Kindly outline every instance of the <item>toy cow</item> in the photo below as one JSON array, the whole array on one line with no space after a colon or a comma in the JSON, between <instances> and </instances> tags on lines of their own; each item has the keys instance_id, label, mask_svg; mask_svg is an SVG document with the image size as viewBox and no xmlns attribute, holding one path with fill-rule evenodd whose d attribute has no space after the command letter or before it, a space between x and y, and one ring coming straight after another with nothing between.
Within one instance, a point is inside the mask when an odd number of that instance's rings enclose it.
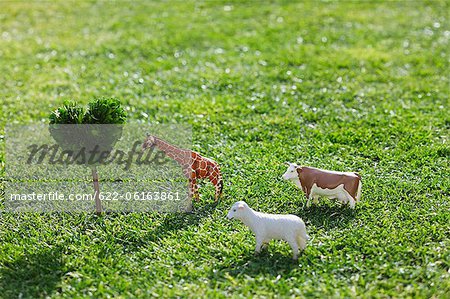
<instances>
[{"instance_id":1,"label":"toy cow","mask_svg":"<svg viewBox=\"0 0 450 299\"><path fill-rule=\"evenodd\" d=\"M286 180L291 180L306 194L307 200L307 207L309 207L312 198L316 204L320 195L331 199L335 198L345 204L348 203L351 209L355 208L355 203L360 200L362 186L361 177L358 173L352 172L340 172L324 170L311 167L301 166L288 162L288 170L283 174L282 178Z\"/></svg>"}]
</instances>

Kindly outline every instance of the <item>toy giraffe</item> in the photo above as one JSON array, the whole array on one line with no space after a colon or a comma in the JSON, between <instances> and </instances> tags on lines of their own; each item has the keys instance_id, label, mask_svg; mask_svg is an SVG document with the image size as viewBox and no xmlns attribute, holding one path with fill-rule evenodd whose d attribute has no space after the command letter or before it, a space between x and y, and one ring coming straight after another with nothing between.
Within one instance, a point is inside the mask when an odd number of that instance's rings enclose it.
<instances>
[{"instance_id":1,"label":"toy giraffe","mask_svg":"<svg viewBox=\"0 0 450 299\"><path fill-rule=\"evenodd\" d=\"M142 146L143 150L153 147L156 147L178 163L182 167L184 175L189 179L189 193L190 197L194 197L198 202L199 198L197 179L209 179L215 188L215 201L217 201L222 194L223 186L223 182L222 177L218 163L206 157L202 157L199 153L189 150L179 148L155 136L148 135Z\"/></svg>"}]
</instances>

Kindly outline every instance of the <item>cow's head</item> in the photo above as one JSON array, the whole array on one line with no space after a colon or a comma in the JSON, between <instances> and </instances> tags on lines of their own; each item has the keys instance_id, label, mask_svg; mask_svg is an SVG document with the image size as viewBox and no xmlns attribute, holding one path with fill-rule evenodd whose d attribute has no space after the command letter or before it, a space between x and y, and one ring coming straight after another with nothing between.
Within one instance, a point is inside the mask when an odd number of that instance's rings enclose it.
<instances>
[{"instance_id":1,"label":"cow's head","mask_svg":"<svg viewBox=\"0 0 450 299\"><path fill-rule=\"evenodd\" d=\"M147 134L147 138L146 139L142 145L142 149L144 150L148 148L154 147L156 144L156 138L154 136Z\"/></svg>"},{"instance_id":2,"label":"cow's head","mask_svg":"<svg viewBox=\"0 0 450 299\"><path fill-rule=\"evenodd\" d=\"M293 163L287 162L288 168L286 172L282 175L282 178L285 180L289 180L298 179L298 175L297 168L299 167L297 164Z\"/></svg>"}]
</instances>

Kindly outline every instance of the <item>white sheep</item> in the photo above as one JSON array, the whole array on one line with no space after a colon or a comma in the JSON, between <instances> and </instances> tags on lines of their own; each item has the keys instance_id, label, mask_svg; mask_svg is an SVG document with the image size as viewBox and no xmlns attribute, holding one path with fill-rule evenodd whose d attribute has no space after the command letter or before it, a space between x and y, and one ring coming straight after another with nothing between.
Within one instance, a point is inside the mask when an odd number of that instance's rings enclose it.
<instances>
[{"instance_id":1,"label":"white sheep","mask_svg":"<svg viewBox=\"0 0 450 299\"><path fill-rule=\"evenodd\" d=\"M306 247L306 243L309 238L306 231L305 223L298 217L294 215L283 215L262 213L255 211L251 208L243 201L238 201L232 206L227 215L228 219L236 218L242 221L256 236L256 244L255 253L260 253L262 245L269 243L271 239L282 240L288 242L293 251L293 259L297 261L299 249L304 250Z\"/></svg>"}]
</instances>

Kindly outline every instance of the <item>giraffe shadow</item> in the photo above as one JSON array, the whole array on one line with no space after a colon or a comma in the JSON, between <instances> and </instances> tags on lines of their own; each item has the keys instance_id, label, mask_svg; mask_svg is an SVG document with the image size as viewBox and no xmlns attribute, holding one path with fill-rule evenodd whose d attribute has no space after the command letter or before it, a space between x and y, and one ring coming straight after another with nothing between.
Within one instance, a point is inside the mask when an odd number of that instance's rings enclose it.
<instances>
[{"instance_id":1,"label":"giraffe shadow","mask_svg":"<svg viewBox=\"0 0 450 299\"><path fill-rule=\"evenodd\" d=\"M153 242L157 242L165 238L172 233L187 230L191 227L199 225L204 218L212 214L216 207L217 203L211 203L207 204L194 206L194 210L191 212L154 213L149 215L148 219L155 222L154 226L150 225L147 223L143 224L140 230L135 231L134 228L121 230L120 233L116 234L112 240L116 245L120 245L127 249L125 251L136 251L146 247ZM139 219L143 219L145 222L145 218L140 217ZM134 217L130 213L129 217ZM147 229L149 227L152 229Z\"/></svg>"}]
</instances>

